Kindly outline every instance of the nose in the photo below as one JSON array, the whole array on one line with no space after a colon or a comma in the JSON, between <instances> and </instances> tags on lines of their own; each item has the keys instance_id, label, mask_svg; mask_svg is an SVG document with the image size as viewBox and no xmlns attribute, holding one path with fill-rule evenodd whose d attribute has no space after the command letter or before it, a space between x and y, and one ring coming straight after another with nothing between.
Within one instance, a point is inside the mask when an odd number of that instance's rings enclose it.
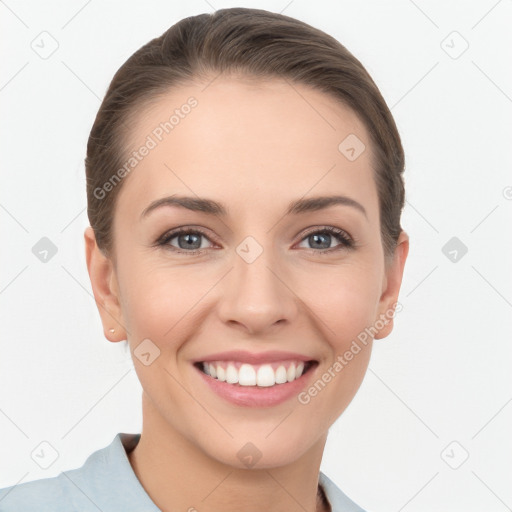
<instances>
[{"instance_id":1,"label":"nose","mask_svg":"<svg viewBox=\"0 0 512 512\"><path fill-rule=\"evenodd\" d=\"M234 255L233 268L223 280L218 307L218 314L223 322L246 332L251 335L269 333L294 321L298 314L298 307L299 299L293 292L293 285L287 272L277 263L272 250L265 249L255 261L249 263L237 254Z\"/></svg>"}]
</instances>

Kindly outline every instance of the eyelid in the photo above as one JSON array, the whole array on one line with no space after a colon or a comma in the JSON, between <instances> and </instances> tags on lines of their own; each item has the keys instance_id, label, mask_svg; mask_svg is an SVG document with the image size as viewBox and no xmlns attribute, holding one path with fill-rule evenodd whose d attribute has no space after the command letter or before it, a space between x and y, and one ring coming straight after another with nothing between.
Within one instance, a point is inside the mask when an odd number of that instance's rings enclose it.
<instances>
[{"instance_id":1,"label":"eyelid","mask_svg":"<svg viewBox=\"0 0 512 512\"><path fill-rule=\"evenodd\" d=\"M307 228L303 235L301 240L311 234L315 233L324 232L324 231L342 235L346 237L347 239L354 240L352 236L345 230L334 226L327 225L314 226L310 228Z\"/></svg>"}]
</instances>

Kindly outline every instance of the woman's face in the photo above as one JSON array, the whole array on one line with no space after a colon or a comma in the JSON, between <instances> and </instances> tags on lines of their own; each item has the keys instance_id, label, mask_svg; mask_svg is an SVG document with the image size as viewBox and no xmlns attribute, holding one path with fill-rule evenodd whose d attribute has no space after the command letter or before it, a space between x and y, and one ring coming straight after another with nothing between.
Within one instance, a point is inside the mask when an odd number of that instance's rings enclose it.
<instances>
[{"instance_id":1,"label":"woman's face","mask_svg":"<svg viewBox=\"0 0 512 512\"><path fill-rule=\"evenodd\" d=\"M106 309L100 308L106 333L114 325L113 316L126 328L136 371L144 391L144 428L176 433L213 459L238 467L247 466L247 455L259 458L259 468L288 464L323 444L329 427L350 403L364 377L371 351L371 327L381 326L377 338L390 334L392 310L398 295L406 254L407 240L393 264L385 268L379 221L378 197L370 162L370 141L364 126L353 112L321 92L279 80L253 82L238 78L217 77L212 83L181 86L144 108L132 128L130 143L138 162L125 177L115 210L114 231L116 260L110 282L113 295L101 297ZM188 208L176 204L150 205L164 197L187 199ZM336 196L347 198L314 206L311 199ZM202 361L212 362L211 376L202 371ZM91 275L97 299L102 293ZM299 377L301 361L306 371ZM341 230L341 236L325 229ZM181 227L185 233L171 233ZM232 382L238 377L245 385Z\"/></svg>"}]
</instances>

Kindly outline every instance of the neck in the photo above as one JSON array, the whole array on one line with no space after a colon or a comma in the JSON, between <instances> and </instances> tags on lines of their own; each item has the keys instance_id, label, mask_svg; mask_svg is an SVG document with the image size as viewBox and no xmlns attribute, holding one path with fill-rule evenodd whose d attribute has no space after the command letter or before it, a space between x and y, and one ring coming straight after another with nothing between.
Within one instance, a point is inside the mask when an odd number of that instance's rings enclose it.
<instances>
[{"instance_id":1,"label":"neck","mask_svg":"<svg viewBox=\"0 0 512 512\"><path fill-rule=\"evenodd\" d=\"M227 512L243 510L249 512L269 511L326 512L331 509L323 498L323 492L319 492L318 476L326 435L322 438L298 460L284 466L261 469L242 469L227 465L211 457L161 418L143 392L143 426L141 438L135 449L128 454L128 458L137 477L152 500L163 512L178 510L208 512L221 510Z\"/></svg>"}]
</instances>

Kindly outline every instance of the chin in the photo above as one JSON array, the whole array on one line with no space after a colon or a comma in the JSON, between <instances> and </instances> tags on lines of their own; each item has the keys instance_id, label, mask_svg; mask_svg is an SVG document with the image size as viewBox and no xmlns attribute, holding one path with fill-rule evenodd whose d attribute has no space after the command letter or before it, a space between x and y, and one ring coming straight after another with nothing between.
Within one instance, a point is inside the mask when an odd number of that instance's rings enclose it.
<instances>
[{"instance_id":1,"label":"chin","mask_svg":"<svg viewBox=\"0 0 512 512\"><path fill-rule=\"evenodd\" d=\"M277 427L276 431L271 431L276 428L275 424L263 430L250 431L245 430L238 435L233 431L234 439L212 440L210 445L203 450L212 458L223 464L239 469L268 469L282 467L292 464L305 455L319 440L304 437L304 432L290 430L283 427ZM282 428L281 432L277 431Z\"/></svg>"}]
</instances>

